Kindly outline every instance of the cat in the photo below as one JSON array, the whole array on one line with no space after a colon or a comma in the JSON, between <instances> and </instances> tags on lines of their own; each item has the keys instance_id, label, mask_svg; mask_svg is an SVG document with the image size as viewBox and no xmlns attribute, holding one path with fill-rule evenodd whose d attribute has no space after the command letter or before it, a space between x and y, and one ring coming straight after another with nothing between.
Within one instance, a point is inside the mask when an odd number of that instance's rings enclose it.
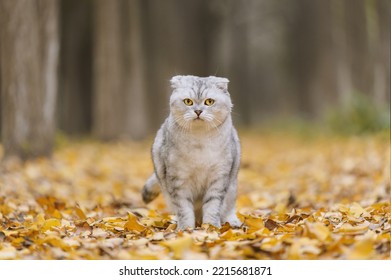
<instances>
[{"instance_id":1,"label":"cat","mask_svg":"<svg viewBox=\"0 0 391 280\"><path fill-rule=\"evenodd\" d=\"M231 114L232 103L228 90L228 79L214 76L206 77L189 76L175 76L170 80L172 89L170 100L170 114L158 131L152 147L152 156L155 172L147 181L142 192L142 197L145 203L149 203L162 192L169 206L177 218L177 229L182 230L195 227L197 223L206 223L218 227L227 222L233 227L240 227L242 222L237 218L235 207L237 191L237 179L240 162L240 145L237 132L232 123Z\"/></svg>"}]
</instances>

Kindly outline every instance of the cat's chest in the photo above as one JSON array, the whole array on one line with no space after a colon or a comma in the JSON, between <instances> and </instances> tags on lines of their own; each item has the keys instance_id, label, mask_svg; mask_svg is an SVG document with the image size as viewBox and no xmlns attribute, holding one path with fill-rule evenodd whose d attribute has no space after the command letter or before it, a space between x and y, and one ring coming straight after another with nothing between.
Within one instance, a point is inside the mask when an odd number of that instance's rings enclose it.
<instances>
[{"instance_id":1,"label":"cat's chest","mask_svg":"<svg viewBox=\"0 0 391 280\"><path fill-rule=\"evenodd\" d=\"M189 141L183 142L177 146L175 150L171 153L169 157L172 164L176 166L176 169L185 172L193 173L194 172L205 172L212 169L217 168L225 160L226 154L225 147L218 143L218 141L212 142L214 141L187 140Z\"/></svg>"}]
</instances>

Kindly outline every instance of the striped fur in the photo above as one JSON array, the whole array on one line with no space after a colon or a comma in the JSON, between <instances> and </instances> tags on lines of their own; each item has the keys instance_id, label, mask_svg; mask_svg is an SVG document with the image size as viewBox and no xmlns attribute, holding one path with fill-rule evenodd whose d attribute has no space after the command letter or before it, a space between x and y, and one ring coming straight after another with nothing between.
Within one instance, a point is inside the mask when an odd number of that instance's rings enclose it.
<instances>
[{"instance_id":1,"label":"striped fur","mask_svg":"<svg viewBox=\"0 0 391 280\"><path fill-rule=\"evenodd\" d=\"M236 216L235 207L237 188L237 178L240 161L240 146L238 136L231 119L231 112L232 104L227 88L228 80L224 78L212 77L202 78L194 76L175 76L170 80L173 90L170 100L170 114L157 133L152 149L152 155L155 171L145 184L142 194L143 200L147 203L153 200L161 190L172 211L176 214L179 230L195 227L196 223L208 223L218 227L223 223L228 222L233 226L238 227L241 223ZM205 99L210 98L216 101L210 106L205 105ZM190 98L194 103L190 106L185 105L183 99ZM202 110L198 120L195 110Z\"/></svg>"}]
</instances>

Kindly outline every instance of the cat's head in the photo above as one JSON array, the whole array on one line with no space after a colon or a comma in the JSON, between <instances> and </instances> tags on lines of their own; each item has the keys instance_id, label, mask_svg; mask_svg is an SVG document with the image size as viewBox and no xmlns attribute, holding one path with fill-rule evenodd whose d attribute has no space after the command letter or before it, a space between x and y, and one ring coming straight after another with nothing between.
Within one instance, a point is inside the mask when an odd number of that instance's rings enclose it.
<instances>
[{"instance_id":1,"label":"cat's head","mask_svg":"<svg viewBox=\"0 0 391 280\"><path fill-rule=\"evenodd\" d=\"M176 123L182 127L187 129L196 128L201 128L212 129L220 126L227 118L230 114L232 106L231 99L228 92L228 84L229 80L225 78L211 76L209 77L185 76L175 76L170 80L173 91L170 100L170 111Z\"/></svg>"}]
</instances>

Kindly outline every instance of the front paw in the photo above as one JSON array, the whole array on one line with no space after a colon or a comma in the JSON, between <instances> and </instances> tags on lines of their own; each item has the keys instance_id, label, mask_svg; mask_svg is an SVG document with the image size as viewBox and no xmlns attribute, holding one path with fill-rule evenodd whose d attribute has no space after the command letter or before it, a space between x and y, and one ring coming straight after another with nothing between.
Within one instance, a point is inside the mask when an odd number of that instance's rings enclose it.
<instances>
[{"instance_id":1,"label":"front paw","mask_svg":"<svg viewBox=\"0 0 391 280\"><path fill-rule=\"evenodd\" d=\"M242 223L236 216L237 215L233 216L232 216L228 218L225 222L228 222L232 228L237 228L241 227Z\"/></svg>"},{"instance_id":2,"label":"front paw","mask_svg":"<svg viewBox=\"0 0 391 280\"><path fill-rule=\"evenodd\" d=\"M221 222L217 220L209 220L205 219L203 222L203 224L207 224L212 225L212 226L217 228L221 228Z\"/></svg>"},{"instance_id":3,"label":"front paw","mask_svg":"<svg viewBox=\"0 0 391 280\"><path fill-rule=\"evenodd\" d=\"M182 222L178 221L176 229L176 231L186 231L184 230L192 231L194 229L195 225L190 223Z\"/></svg>"}]
</instances>

